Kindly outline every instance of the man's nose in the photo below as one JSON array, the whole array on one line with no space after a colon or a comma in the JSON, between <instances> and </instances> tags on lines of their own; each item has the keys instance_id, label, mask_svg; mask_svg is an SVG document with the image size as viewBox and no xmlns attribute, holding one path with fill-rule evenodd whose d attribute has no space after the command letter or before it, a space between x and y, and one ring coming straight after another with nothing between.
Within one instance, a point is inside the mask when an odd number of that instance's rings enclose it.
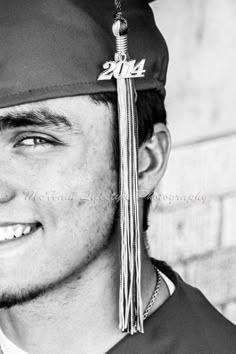
<instances>
[{"instance_id":1,"label":"man's nose","mask_svg":"<svg viewBox=\"0 0 236 354\"><path fill-rule=\"evenodd\" d=\"M7 182L0 179L0 204L2 203L6 203L10 201L14 198L16 193L15 192L13 188Z\"/></svg>"}]
</instances>

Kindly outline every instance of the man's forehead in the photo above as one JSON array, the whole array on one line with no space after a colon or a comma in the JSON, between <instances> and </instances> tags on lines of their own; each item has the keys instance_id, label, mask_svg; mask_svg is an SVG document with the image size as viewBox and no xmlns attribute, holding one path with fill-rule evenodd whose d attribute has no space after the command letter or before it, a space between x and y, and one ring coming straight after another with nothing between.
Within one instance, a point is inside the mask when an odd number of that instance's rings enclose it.
<instances>
[{"instance_id":1,"label":"man's forehead","mask_svg":"<svg viewBox=\"0 0 236 354\"><path fill-rule=\"evenodd\" d=\"M9 129L26 126L53 127L63 127L67 129L72 127L72 123L68 117L66 117L62 110L63 102L63 98L60 99L40 101L27 104L23 104L4 108L0 109L0 130L3 131ZM79 124L77 119L77 121L77 127ZM57 102L50 102L55 101Z\"/></svg>"},{"instance_id":2,"label":"man's forehead","mask_svg":"<svg viewBox=\"0 0 236 354\"><path fill-rule=\"evenodd\" d=\"M22 104L10 106L8 107L0 108L0 116L8 114L26 112L35 111L44 109L45 110L66 111L70 106L71 108L75 107L83 109L84 107L93 106L97 105L92 99L89 95L76 95L78 96L56 98L52 99L48 99L40 101Z\"/></svg>"},{"instance_id":3,"label":"man's forehead","mask_svg":"<svg viewBox=\"0 0 236 354\"><path fill-rule=\"evenodd\" d=\"M91 97L87 95L79 96L65 97L24 104L2 108L0 110L0 126L1 132L7 128L13 128L27 125L32 126L50 127L59 128L72 129L77 132L81 133L82 131L95 130L98 132L99 128L106 130L105 128L106 122L109 126L113 119L112 111L109 106L102 103L98 105L98 102L93 101Z\"/></svg>"},{"instance_id":4,"label":"man's forehead","mask_svg":"<svg viewBox=\"0 0 236 354\"><path fill-rule=\"evenodd\" d=\"M61 113L61 114L65 113L68 109L68 107L72 107L73 105L81 103L85 98L86 100L86 96L84 96L84 98L75 97L71 98L67 97L63 97L54 99L49 99L41 101L23 104L11 106L3 108L0 108L0 117L3 117L7 115L18 116L22 113L27 113L45 111L53 113Z\"/></svg>"},{"instance_id":5,"label":"man's forehead","mask_svg":"<svg viewBox=\"0 0 236 354\"><path fill-rule=\"evenodd\" d=\"M3 108L0 108L0 117L3 117L9 115L13 115L11 116L17 115L24 112L24 113L28 113L33 111L37 111L48 108L47 107L47 103L46 101L43 101L39 102L33 102L33 103L17 105Z\"/></svg>"}]
</instances>

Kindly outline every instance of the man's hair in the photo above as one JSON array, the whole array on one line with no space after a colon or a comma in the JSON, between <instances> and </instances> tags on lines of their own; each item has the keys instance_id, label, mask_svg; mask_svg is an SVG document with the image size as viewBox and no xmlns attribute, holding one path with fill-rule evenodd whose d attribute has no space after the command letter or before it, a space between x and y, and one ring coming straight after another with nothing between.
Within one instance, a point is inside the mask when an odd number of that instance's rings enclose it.
<instances>
[{"instance_id":1,"label":"man's hair","mask_svg":"<svg viewBox=\"0 0 236 354\"><path fill-rule=\"evenodd\" d=\"M145 142L152 137L154 130L154 125L158 123L166 124L166 112L164 104L164 98L155 90L148 90L144 91L138 91L137 100L138 121L139 141L139 147ZM114 117L114 137L113 141L115 160L117 167L117 171L119 164L119 144L118 123L117 100L117 92L109 92L105 93L94 94L90 95L93 100L97 103L103 103L108 106L109 105L111 106L113 111ZM143 230L146 231L148 227L148 215L151 203L151 195L144 198Z\"/></svg>"}]
</instances>

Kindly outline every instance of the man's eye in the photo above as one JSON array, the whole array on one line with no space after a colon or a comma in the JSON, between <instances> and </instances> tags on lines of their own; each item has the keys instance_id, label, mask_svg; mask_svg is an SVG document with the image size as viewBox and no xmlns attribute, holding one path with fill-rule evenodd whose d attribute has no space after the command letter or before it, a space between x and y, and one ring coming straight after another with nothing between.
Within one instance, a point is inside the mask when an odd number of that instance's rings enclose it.
<instances>
[{"instance_id":1,"label":"man's eye","mask_svg":"<svg viewBox=\"0 0 236 354\"><path fill-rule=\"evenodd\" d=\"M15 144L16 147L21 146L32 147L40 145L52 144L53 143L44 138L40 137L24 137L26 138L21 138L20 141Z\"/></svg>"}]
</instances>

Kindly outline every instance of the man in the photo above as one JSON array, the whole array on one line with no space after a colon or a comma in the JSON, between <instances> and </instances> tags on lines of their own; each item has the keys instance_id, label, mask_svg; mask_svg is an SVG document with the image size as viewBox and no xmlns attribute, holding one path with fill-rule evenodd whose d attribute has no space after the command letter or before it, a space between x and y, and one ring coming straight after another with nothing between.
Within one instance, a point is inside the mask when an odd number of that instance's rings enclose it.
<instances>
[{"instance_id":1,"label":"man","mask_svg":"<svg viewBox=\"0 0 236 354\"><path fill-rule=\"evenodd\" d=\"M123 4L130 28L130 54L138 60L147 57L145 78L137 79L136 86L138 91L139 147L138 187L140 192L139 205L139 221L141 237L142 302L145 313L144 332L132 336L119 330L118 305L120 274L120 221L119 161L119 142L117 130L117 109L116 88L113 81L105 82L97 81L104 62L112 58L114 51L111 32L113 1L94 2L63 0L3 0L0 4L0 40L1 44L0 65L0 234L0 345L4 354L109 353L171 353L175 354L206 353L234 353L236 346L236 331L234 326L220 315L207 301L199 291L186 284L165 263L149 259L144 245L150 196L166 170L170 147L170 136L166 124L164 104L164 88L168 59L167 47L155 24L147 1L131 0Z\"/></svg>"}]
</instances>

